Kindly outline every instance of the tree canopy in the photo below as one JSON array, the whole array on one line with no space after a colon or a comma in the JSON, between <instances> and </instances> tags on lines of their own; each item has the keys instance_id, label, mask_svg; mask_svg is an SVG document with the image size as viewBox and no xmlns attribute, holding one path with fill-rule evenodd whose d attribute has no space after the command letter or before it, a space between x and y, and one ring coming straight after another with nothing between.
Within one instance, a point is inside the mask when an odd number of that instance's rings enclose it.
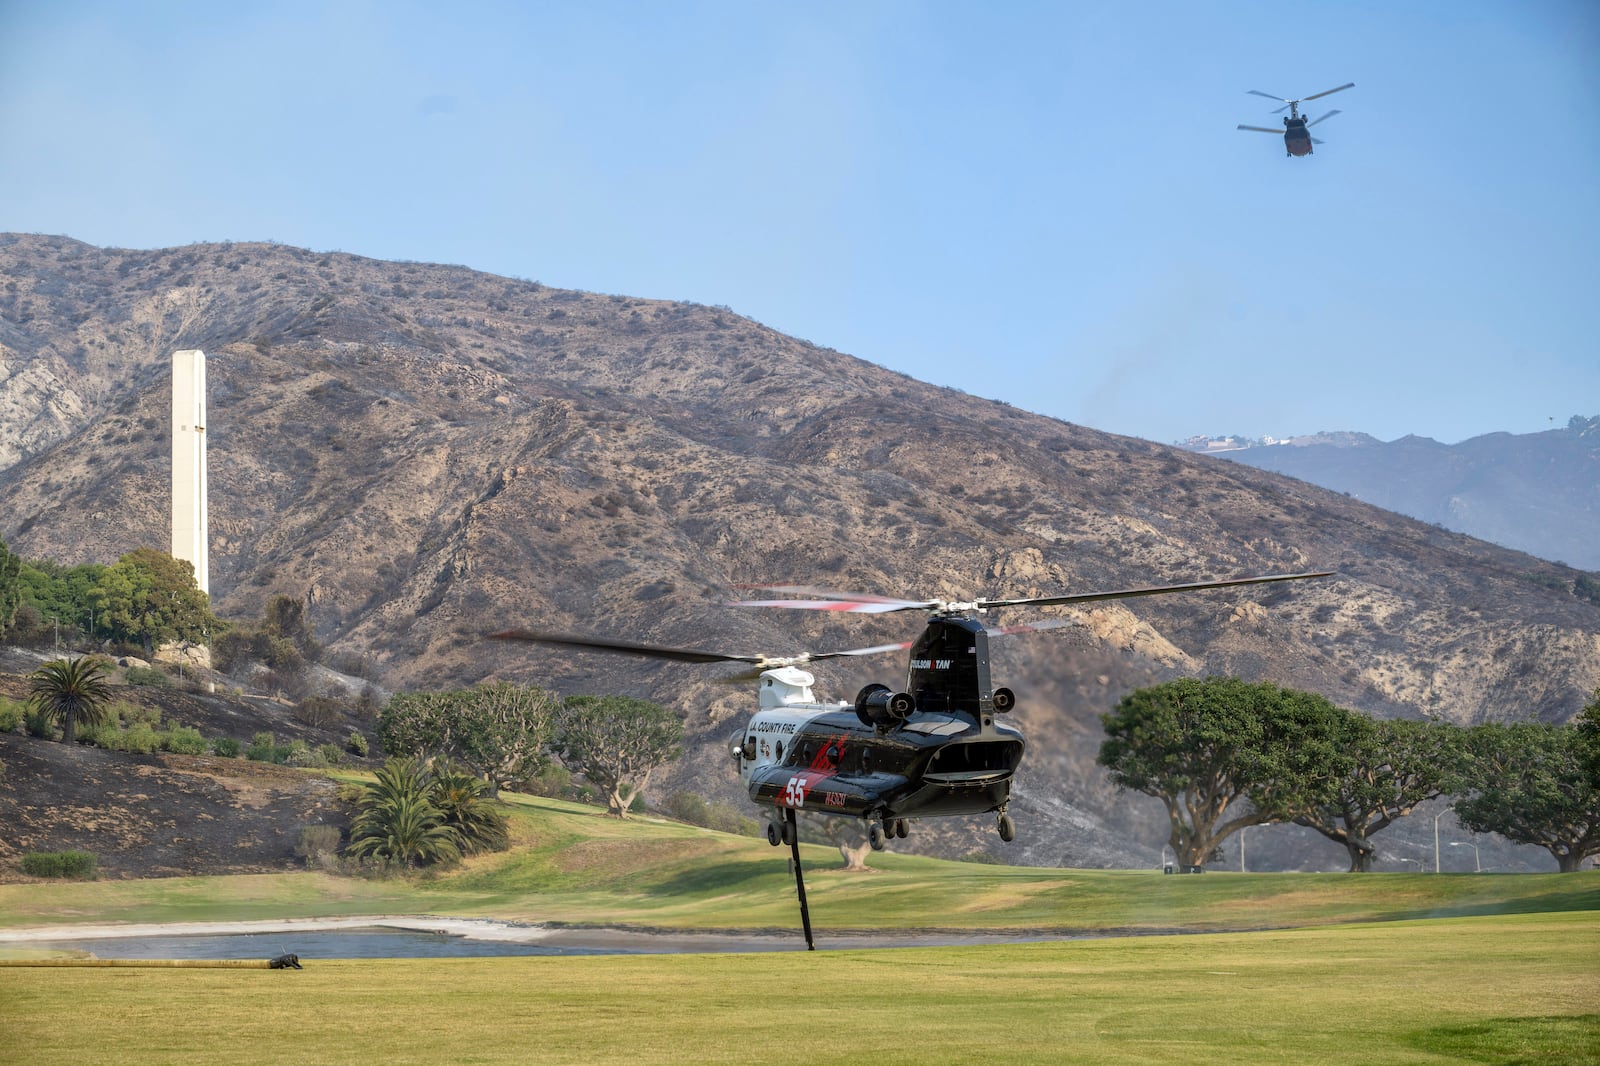
<instances>
[{"instance_id":1,"label":"tree canopy","mask_svg":"<svg viewBox=\"0 0 1600 1066\"><path fill-rule=\"evenodd\" d=\"M1183 678L1132 692L1101 718L1108 735L1097 757L1116 785L1160 798L1166 806L1171 826L1169 840L1180 866L1199 868L1225 838L1248 826L1289 820L1327 804L1336 794L1336 782L1349 772L1351 762L1338 746L1343 711L1318 695L1225 677Z\"/></svg>"},{"instance_id":2,"label":"tree canopy","mask_svg":"<svg viewBox=\"0 0 1600 1066\"><path fill-rule=\"evenodd\" d=\"M219 632L224 627L210 612L207 595L198 588L192 564L155 549L140 548L125 555L105 571L100 582L101 603L108 629L114 638L141 644L149 658L157 647L178 640L204 644L213 630Z\"/></svg>"},{"instance_id":3,"label":"tree canopy","mask_svg":"<svg viewBox=\"0 0 1600 1066\"><path fill-rule=\"evenodd\" d=\"M543 750L548 742L561 702L558 696L537 687L498 682L455 691L400 693L392 696L379 716L378 729L383 750L390 755L456 759L485 778L493 792L511 783L534 775L544 763Z\"/></svg>"},{"instance_id":4,"label":"tree canopy","mask_svg":"<svg viewBox=\"0 0 1600 1066\"><path fill-rule=\"evenodd\" d=\"M1345 713L1340 722L1339 748L1348 761L1329 800L1294 818L1295 823L1313 828L1348 849L1352 872L1370 872L1376 849L1371 837L1411 812L1417 805L1445 793L1455 786L1459 770L1461 729L1442 723L1396 720L1376 720L1359 713Z\"/></svg>"},{"instance_id":5,"label":"tree canopy","mask_svg":"<svg viewBox=\"0 0 1600 1066\"><path fill-rule=\"evenodd\" d=\"M620 696L568 696L558 714L553 747L568 768L581 774L607 795L608 813L623 818L636 797L646 786L654 768L680 756L684 725L675 713L648 701Z\"/></svg>"},{"instance_id":6,"label":"tree canopy","mask_svg":"<svg viewBox=\"0 0 1600 1066\"><path fill-rule=\"evenodd\" d=\"M1467 731L1466 784L1473 794L1454 803L1458 820L1473 832L1494 832L1518 843L1542 846L1556 859L1561 872L1577 871L1586 857L1600 853L1600 793L1589 761L1592 756L1581 725L1552 725L1544 723L1480 724Z\"/></svg>"}]
</instances>

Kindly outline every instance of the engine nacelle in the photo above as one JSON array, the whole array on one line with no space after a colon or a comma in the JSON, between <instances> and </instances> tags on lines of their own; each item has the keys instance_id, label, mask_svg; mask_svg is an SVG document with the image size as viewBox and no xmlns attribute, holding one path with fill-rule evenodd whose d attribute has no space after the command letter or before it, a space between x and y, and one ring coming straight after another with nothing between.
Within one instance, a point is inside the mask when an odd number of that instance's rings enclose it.
<instances>
[{"instance_id":1,"label":"engine nacelle","mask_svg":"<svg viewBox=\"0 0 1600 1066\"><path fill-rule=\"evenodd\" d=\"M1015 695L1010 689L1002 687L995 690L992 696L992 704L995 711L999 713L1009 712L1015 705Z\"/></svg>"},{"instance_id":2,"label":"engine nacelle","mask_svg":"<svg viewBox=\"0 0 1600 1066\"><path fill-rule=\"evenodd\" d=\"M863 724L883 728L892 728L905 720L915 709L915 701L908 693L896 693L885 685L873 683L865 687L859 692L855 702L856 713Z\"/></svg>"}]
</instances>

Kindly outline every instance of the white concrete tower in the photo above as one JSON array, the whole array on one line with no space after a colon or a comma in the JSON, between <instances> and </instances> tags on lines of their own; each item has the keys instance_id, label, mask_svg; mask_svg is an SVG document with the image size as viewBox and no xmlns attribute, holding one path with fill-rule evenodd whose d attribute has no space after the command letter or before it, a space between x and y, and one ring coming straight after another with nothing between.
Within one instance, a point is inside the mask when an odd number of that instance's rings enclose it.
<instances>
[{"instance_id":1,"label":"white concrete tower","mask_svg":"<svg viewBox=\"0 0 1600 1066\"><path fill-rule=\"evenodd\" d=\"M171 556L192 562L199 588L209 596L208 562L207 467L205 432L206 412L206 384L205 353L199 350L182 350L174 352L172 368L172 475Z\"/></svg>"}]
</instances>

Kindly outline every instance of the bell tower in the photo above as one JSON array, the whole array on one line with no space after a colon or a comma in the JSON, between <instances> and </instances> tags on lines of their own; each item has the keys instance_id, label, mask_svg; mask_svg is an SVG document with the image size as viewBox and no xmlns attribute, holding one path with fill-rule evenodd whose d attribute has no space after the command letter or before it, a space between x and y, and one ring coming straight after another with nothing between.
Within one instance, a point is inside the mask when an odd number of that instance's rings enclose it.
<instances>
[{"instance_id":1,"label":"bell tower","mask_svg":"<svg viewBox=\"0 0 1600 1066\"><path fill-rule=\"evenodd\" d=\"M205 433L206 415L206 381L205 352L198 350L182 350L174 352L172 367L172 470L171 556L191 562L199 588L209 596L208 565L207 460Z\"/></svg>"}]
</instances>

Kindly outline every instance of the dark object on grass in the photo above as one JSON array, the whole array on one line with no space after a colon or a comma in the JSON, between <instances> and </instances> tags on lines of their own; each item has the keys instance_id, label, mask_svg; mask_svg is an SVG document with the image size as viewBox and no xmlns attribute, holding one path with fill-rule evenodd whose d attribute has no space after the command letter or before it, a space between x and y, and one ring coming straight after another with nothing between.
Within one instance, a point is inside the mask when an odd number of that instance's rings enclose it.
<instances>
[{"instance_id":1,"label":"dark object on grass","mask_svg":"<svg viewBox=\"0 0 1600 1066\"><path fill-rule=\"evenodd\" d=\"M298 970L303 968L301 965L297 955L292 953L285 953L269 961L269 969L281 969L292 968Z\"/></svg>"}]
</instances>

